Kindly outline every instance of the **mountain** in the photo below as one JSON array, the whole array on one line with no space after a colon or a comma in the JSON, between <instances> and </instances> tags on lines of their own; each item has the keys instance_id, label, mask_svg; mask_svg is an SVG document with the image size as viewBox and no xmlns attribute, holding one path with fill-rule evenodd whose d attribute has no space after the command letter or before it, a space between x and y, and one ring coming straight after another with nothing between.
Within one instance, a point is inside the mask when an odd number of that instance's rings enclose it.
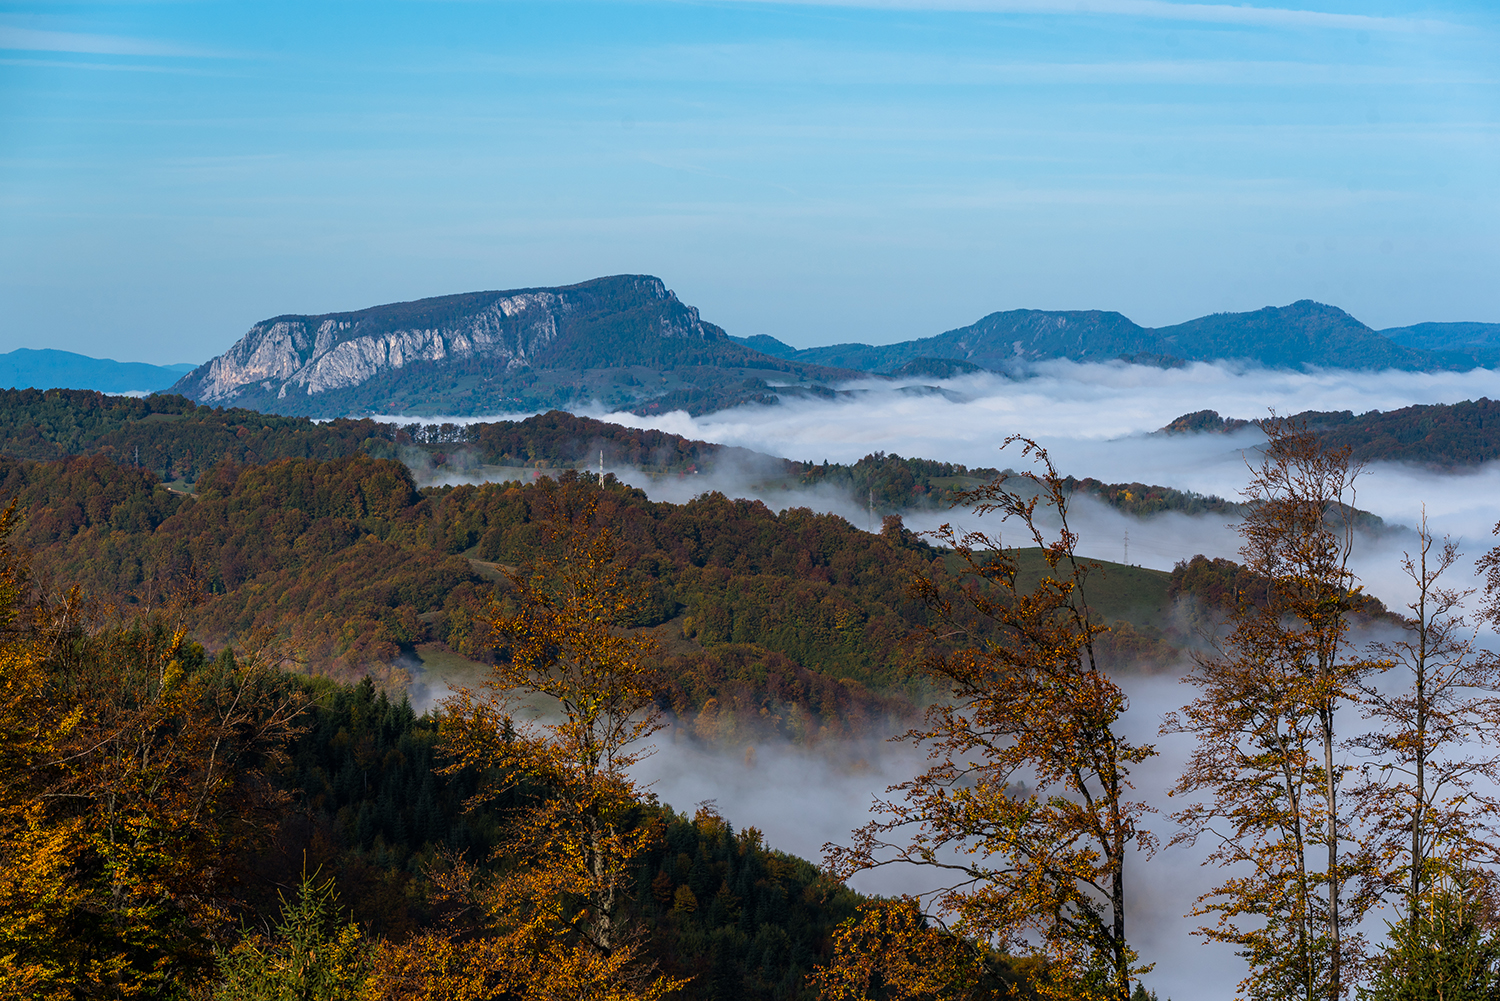
<instances>
[{"instance_id":1,"label":"mountain","mask_svg":"<svg viewBox=\"0 0 1500 1001\"><path fill-rule=\"evenodd\" d=\"M1152 331L1160 338L1161 352L1191 361L1227 359L1252 361L1268 367L1295 368L1307 365L1332 368L1421 370L1453 367L1428 351L1398 345L1340 309L1305 299L1282 307L1268 307L1247 313L1218 313Z\"/></svg>"},{"instance_id":2,"label":"mountain","mask_svg":"<svg viewBox=\"0 0 1500 1001\"><path fill-rule=\"evenodd\" d=\"M989 369L1006 370L1022 363L1060 357L1083 361L1105 360L1154 348L1150 330L1142 328L1117 312L1014 310L990 314L973 324L931 337L882 346L843 344L797 351L795 360L879 372L891 372L912 361L922 358L961 361Z\"/></svg>"},{"instance_id":3,"label":"mountain","mask_svg":"<svg viewBox=\"0 0 1500 1001\"><path fill-rule=\"evenodd\" d=\"M1240 361L1263 366L1425 370L1470 368L1500 359L1500 324L1424 324L1383 335L1338 308L1308 300L1241 313L1217 313L1167 327L1145 328L1116 311L1005 310L936 336L877 346L853 342L800 350L768 334L734 338L682 302L655 276L617 275L563 287L463 293L338 313L276 316L253 326L229 351L182 377L171 389L200 403L319 418L364 414L479 415L599 406L645 414L682 409L694 414L800 396L833 397L832 384L867 373L938 380L983 370L1022 374L1033 363L1053 359L1095 362L1118 360L1168 367L1195 361Z\"/></svg>"},{"instance_id":4,"label":"mountain","mask_svg":"<svg viewBox=\"0 0 1500 1001\"><path fill-rule=\"evenodd\" d=\"M731 340L765 354L778 358L789 359L795 356L799 349L768 335L759 334L746 337L730 335Z\"/></svg>"},{"instance_id":5,"label":"mountain","mask_svg":"<svg viewBox=\"0 0 1500 1001\"><path fill-rule=\"evenodd\" d=\"M735 341L651 276L621 275L564 287L466 293L323 315L281 315L256 324L230 350L183 377L172 390L197 401L293 415L325 417L364 412L466 415L534 410L594 402L641 411L683 409L699 413L745 402L772 402L767 382L816 384L854 374L768 355Z\"/></svg>"},{"instance_id":6,"label":"mountain","mask_svg":"<svg viewBox=\"0 0 1500 1001\"><path fill-rule=\"evenodd\" d=\"M21 348L0 355L0 388L63 388L92 390L108 393L147 393L166 389L194 367L190 363L164 366L95 358L62 350Z\"/></svg>"},{"instance_id":7,"label":"mountain","mask_svg":"<svg viewBox=\"0 0 1500 1001\"><path fill-rule=\"evenodd\" d=\"M1471 360L1484 367L1495 367L1500 364L1500 323L1456 322L1438 323L1434 322L1381 330L1381 334L1396 343L1407 347L1455 356L1456 360Z\"/></svg>"},{"instance_id":8,"label":"mountain","mask_svg":"<svg viewBox=\"0 0 1500 1001\"><path fill-rule=\"evenodd\" d=\"M1032 362L1058 358L1080 361L1126 360L1161 365L1192 361L1243 360L1270 367L1403 368L1416 370L1473 366L1473 360L1438 354L1429 349L1397 343L1335 307L1304 299L1289 305L1241 313L1220 313L1161 328L1143 328L1117 312L1016 310L993 313L970 325L932 337L881 346L846 344L800 350L789 356L794 360L891 374L918 358L960 361L994 370L1010 371ZM1499 334L1494 350L1500 352Z\"/></svg>"}]
</instances>

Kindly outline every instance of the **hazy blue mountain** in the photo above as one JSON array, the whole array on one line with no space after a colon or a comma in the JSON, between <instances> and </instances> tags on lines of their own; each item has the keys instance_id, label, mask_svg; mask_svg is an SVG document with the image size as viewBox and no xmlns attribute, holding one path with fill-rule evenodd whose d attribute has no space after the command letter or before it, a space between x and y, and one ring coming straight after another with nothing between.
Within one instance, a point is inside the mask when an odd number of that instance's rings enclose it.
<instances>
[{"instance_id":1,"label":"hazy blue mountain","mask_svg":"<svg viewBox=\"0 0 1500 1001\"><path fill-rule=\"evenodd\" d=\"M774 357L737 342L681 301L656 277L624 274L564 287L466 293L322 315L282 315L258 323L228 351L180 379L173 390L200 402L316 417L369 413L478 415L576 406L594 402L642 411L686 409L697 414L745 402L771 402L777 399L766 380L793 385L849 377L851 373Z\"/></svg>"},{"instance_id":2,"label":"hazy blue mountain","mask_svg":"<svg viewBox=\"0 0 1500 1001\"><path fill-rule=\"evenodd\" d=\"M791 359L798 353L798 349L771 336L762 334L745 337L730 335L730 340L749 347L764 354L785 359Z\"/></svg>"},{"instance_id":3,"label":"hazy blue mountain","mask_svg":"<svg viewBox=\"0 0 1500 1001\"><path fill-rule=\"evenodd\" d=\"M184 376L172 389L200 402L314 418L357 414L484 415L596 405L645 413L682 409L695 413L798 397L834 398L840 383L863 373L937 380L985 369L1022 376L1032 364L1050 359L1100 362L1117 360L1167 367L1194 361L1234 360L1271 367L1433 370L1474 367L1487 345L1500 358L1500 324L1426 324L1396 331L1409 344L1384 336L1336 307L1308 300L1241 313L1217 313L1167 327L1146 328L1115 311L1006 310L934 336L885 345L849 343L799 350L768 334L734 338L679 300L659 278L624 274L562 287L464 293L339 313L277 316L254 325L230 350Z\"/></svg>"},{"instance_id":4,"label":"hazy blue mountain","mask_svg":"<svg viewBox=\"0 0 1500 1001\"><path fill-rule=\"evenodd\" d=\"M120 362L108 359L98 359L62 350L21 348L0 355L0 388L65 388L94 390L112 394L153 392L168 388L194 367L190 363L162 366L133 362Z\"/></svg>"},{"instance_id":5,"label":"hazy blue mountain","mask_svg":"<svg viewBox=\"0 0 1500 1001\"><path fill-rule=\"evenodd\" d=\"M973 324L931 337L885 345L841 344L798 351L795 360L875 372L893 372L920 358L962 361L987 369L1005 370L1025 362L1061 357L1077 360L1109 360L1123 353L1152 350L1155 343L1148 332L1117 312L1014 310L990 314Z\"/></svg>"},{"instance_id":6,"label":"hazy blue mountain","mask_svg":"<svg viewBox=\"0 0 1500 1001\"><path fill-rule=\"evenodd\" d=\"M1248 360L1270 367L1297 368L1306 365L1335 368L1369 369L1392 368L1414 370L1451 367L1430 352L1397 344L1340 309L1307 299L1282 307L1268 307L1247 313L1217 313L1153 331L1161 338L1163 352L1192 361L1225 359Z\"/></svg>"},{"instance_id":7,"label":"hazy blue mountain","mask_svg":"<svg viewBox=\"0 0 1500 1001\"><path fill-rule=\"evenodd\" d=\"M1299 368L1305 365L1363 369L1396 368L1417 370L1474 366L1472 360L1394 342L1338 308L1307 300L1243 313L1219 313L1163 328L1143 328L1117 312L1015 310L990 314L973 324L932 337L886 345L842 344L796 351L795 360L891 374L917 358L956 360L998 371L1011 371L1032 362L1060 358L1082 361L1126 360L1166 367L1186 361L1240 360L1271 367Z\"/></svg>"},{"instance_id":8,"label":"hazy blue mountain","mask_svg":"<svg viewBox=\"0 0 1500 1001\"><path fill-rule=\"evenodd\" d=\"M1457 360L1469 358L1484 367L1495 367L1500 364L1500 323L1462 322L1430 322L1403 327L1385 329L1379 332L1398 344L1409 347L1453 356Z\"/></svg>"}]
</instances>

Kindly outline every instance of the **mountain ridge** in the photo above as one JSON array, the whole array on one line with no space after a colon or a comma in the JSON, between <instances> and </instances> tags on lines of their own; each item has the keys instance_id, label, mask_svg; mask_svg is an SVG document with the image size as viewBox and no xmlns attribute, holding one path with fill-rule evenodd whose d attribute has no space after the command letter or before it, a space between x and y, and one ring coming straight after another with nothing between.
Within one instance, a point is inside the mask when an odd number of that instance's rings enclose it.
<instances>
[{"instance_id":1,"label":"mountain ridge","mask_svg":"<svg viewBox=\"0 0 1500 1001\"><path fill-rule=\"evenodd\" d=\"M72 352L49 348L19 348L0 355L0 388L44 388L63 387L111 393L148 393L167 389L194 367L189 364L161 365L96 358Z\"/></svg>"},{"instance_id":2,"label":"mountain ridge","mask_svg":"<svg viewBox=\"0 0 1500 1001\"><path fill-rule=\"evenodd\" d=\"M1466 322L1427 322L1401 327L1383 329L1379 332L1398 344L1444 355L1473 358L1486 368L1500 366L1500 323Z\"/></svg>"},{"instance_id":3,"label":"mountain ridge","mask_svg":"<svg viewBox=\"0 0 1500 1001\"><path fill-rule=\"evenodd\" d=\"M1013 371L1039 361L1061 358L1087 363L1123 359L1159 364L1199 361L1243 361L1270 367L1436 368L1477 367L1478 360L1456 351L1441 352L1397 343L1338 308L1306 299L1286 305L1239 313L1221 312L1158 328L1141 327L1117 311L1090 310L1052 311L1021 309L991 313L972 324L929 337L880 346L850 343L794 350L787 358L883 373L920 358L960 361L999 371Z\"/></svg>"},{"instance_id":4,"label":"mountain ridge","mask_svg":"<svg viewBox=\"0 0 1500 1001\"><path fill-rule=\"evenodd\" d=\"M193 399L303 416L331 416L354 412L473 413L533 410L603 399L614 405L649 407L654 399L700 411L768 399L766 379L823 382L857 374L773 357L731 340L722 328L702 320L696 308L682 303L658 277L620 274L568 286L465 293L318 315L285 314L257 323L232 348L182 378L171 390Z\"/></svg>"},{"instance_id":5,"label":"mountain ridge","mask_svg":"<svg viewBox=\"0 0 1500 1001\"><path fill-rule=\"evenodd\" d=\"M530 411L594 404L646 414L681 409L696 414L748 403L774 404L787 397L834 394L833 384L868 375L943 379L984 369L1022 376L1037 362L1058 359L1088 362L1126 361L1167 367L1197 361L1232 361L1267 367L1430 370L1461 369L1500 362L1500 324L1428 324L1392 329L1403 341L1385 336L1339 308L1308 299L1246 312L1221 312L1162 327L1144 327L1115 310L1006 310L937 335L884 345L847 343L799 349L768 335L732 336L681 301L654 275L615 275L567 286L463 293L326 314L283 314L257 323L232 348L185 376L171 389L195 400L292 415L323 417L353 414L472 415Z\"/></svg>"}]
</instances>

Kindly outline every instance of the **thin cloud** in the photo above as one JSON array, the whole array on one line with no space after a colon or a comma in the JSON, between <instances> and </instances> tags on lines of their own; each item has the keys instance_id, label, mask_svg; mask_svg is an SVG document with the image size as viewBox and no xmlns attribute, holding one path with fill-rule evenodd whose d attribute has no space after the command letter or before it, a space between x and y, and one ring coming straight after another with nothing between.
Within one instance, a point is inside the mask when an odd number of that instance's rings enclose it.
<instances>
[{"instance_id":1,"label":"thin cloud","mask_svg":"<svg viewBox=\"0 0 1500 1001\"><path fill-rule=\"evenodd\" d=\"M0 24L0 50L56 52L102 55L189 57L210 57L214 53L162 41L122 36L86 33L38 30Z\"/></svg>"},{"instance_id":2,"label":"thin cloud","mask_svg":"<svg viewBox=\"0 0 1500 1001\"><path fill-rule=\"evenodd\" d=\"M53 59L0 58L0 65L37 67L76 70L108 71L199 75L194 70L180 67L121 63L82 62L78 61Z\"/></svg>"},{"instance_id":3,"label":"thin cloud","mask_svg":"<svg viewBox=\"0 0 1500 1001\"><path fill-rule=\"evenodd\" d=\"M1448 30L1455 26L1440 21L1325 12L1284 8L1191 3L1173 3L1166 0L733 0L731 2L938 12L1108 15L1171 20L1261 26L1395 32Z\"/></svg>"}]
</instances>

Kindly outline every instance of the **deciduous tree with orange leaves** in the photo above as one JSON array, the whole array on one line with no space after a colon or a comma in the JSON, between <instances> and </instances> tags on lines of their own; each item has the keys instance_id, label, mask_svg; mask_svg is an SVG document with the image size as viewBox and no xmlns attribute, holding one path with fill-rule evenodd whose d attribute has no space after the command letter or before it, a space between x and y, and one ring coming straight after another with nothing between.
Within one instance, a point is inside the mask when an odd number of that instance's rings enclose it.
<instances>
[{"instance_id":1,"label":"deciduous tree with orange leaves","mask_svg":"<svg viewBox=\"0 0 1500 1001\"><path fill-rule=\"evenodd\" d=\"M627 771L648 751L643 742L661 727L654 699L651 637L629 630L640 597L628 580L612 533L598 521L598 491L576 479L549 488L551 509L541 550L528 566L507 572L511 589L492 605L492 626L503 656L483 688L461 691L445 704L444 742L455 768L478 768L491 776L480 800L511 790L526 804L513 812L488 874L455 859L440 877L471 929L433 935L414 945L457 965L479 963L510 993L525 998L655 999L670 993L680 982L659 974L642 951L643 930L629 912L636 860L660 831L642 820L640 793Z\"/></svg>"},{"instance_id":2,"label":"deciduous tree with orange leaves","mask_svg":"<svg viewBox=\"0 0 1500 1001\"><path fill-rule=\"evenodd\" d=\"M1025 544L1040 547L1048 569L1033 587L1022 581L1015 548L983 533L943 526L934 537L955 552L964 581L957 597L947 583L923 578L916 587L937 615L943 650L959 635L969 640L953 652L934 652L926 661L927 672L950 696L927 710L926 725L905 737L929 749L930 768L889 791L901 795L877 804L878 818L856 832L852 847L825 847L829 866L841 877L895 864L915 864L946 876L936 901L959 933L991 947L1042 952L1053 974L1034 985L1042 996L1128 1001L1142 966L1126 935L1127 862L1135 850L1154 851L1155 839L1140 823L1151 809L1133 795L1130 770L1156 753L1151 746L1132 744L1118 729L1128 699L1097 663L1094 640L1103 631L1088 605L1086 584L1097 567L1077 556L1078 537L1068 522L1068 492L1044 449L1028 439L1013 437L1039 471L1005 476L969 495L980 515L995 513L1018 524Z\"/></svg>"},{"instance_id":3,"label":"deciduous tree with orange leaves","mask_svg":"<svg viewBox=\"0 0 1500 1001\"><path fill-rule=\"evenodd\" d=\"M211 968L214 946L230 929L237 896L235 862L264 839L282 798L266 779L283 755L304 704L300 688L263 662L225 657L211 661L161 609L126 622L96 620L76 590L61 597L35 594L24 555L5 543L0 546L0 920L0 998L150 997L195 982ZM17 519L14 505L0 520L1 540Z\"/></svg>"},{"instance_id":4,"label":"deciduous tree with orange leaves","mask_svg":"<svg viewBox=\"0 0 1500 1001\"><path fill-rule=\"evenodd\" d=\"M995 1001L1037 997L1031 983L1045 976L1043 963L1018 964L976 942L934 924L922 912L920 899L907 896L875 900L862 904L856 917L839 928L833 939L833 961L815 970L809 979L823 1001Z\"/></svg>"}]
</instances>

